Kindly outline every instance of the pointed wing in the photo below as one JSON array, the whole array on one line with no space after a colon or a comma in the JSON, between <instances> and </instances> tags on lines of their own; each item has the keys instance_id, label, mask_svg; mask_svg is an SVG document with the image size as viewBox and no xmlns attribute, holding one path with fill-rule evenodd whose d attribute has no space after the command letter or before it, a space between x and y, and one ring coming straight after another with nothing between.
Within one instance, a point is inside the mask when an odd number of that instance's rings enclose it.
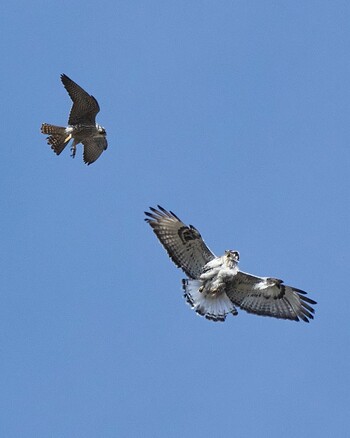
<instances>
[{"instance_id":1,"label":"pointed wing","mask_svg":"<svg viewBox=\"0 0 350 438\"><path fill-rule=\"evenodd\" d=\"M257 277L243 272L239 272L226 292L231 301L242 309L250 313L284 319L288 319L297 321L302 320L306 322L313 318L314 309L310 306L316 304L315 301L305 296L306 292L283 284L284 281L272 278Z\"/></svg>"},{"instance_id":2,"label":"pointed wing","mask_svg":"<svg viewBox=\"0 0 350 438\"><path fill-rule=\"evenodd\" d=\"M70 125L84 124L91 125L95 125L96 114L100 111L99 105L97 101L94 97L90 95L82 88L67 76L64 74L61 75L61 80L64 86L73 102L73 105L70 112L68 123Z\"/></svg>"},{"instance_id":3,"label":"pointed wing","mask_svg":"<svg viewBox=\"0 0 350 438\"><path fill-rule=\"evenodd\" d=\"M198 231L195 227L186 225L173 213L166 210L158 205L158 210L154 208L150 207L151 212L145 212L146 216L145 221L149 223L162 245L163 245L172 261L186 273L189 278L197 279L206 263L215 258L214 254L209 250Z\"/></svg>"},{"instance_id":4,"label":"pointed wing","mask_svg":"<svg viewBox=\"0 0 350 438\"><path fill-rule=\"evenodd\" d=\"M108 145L107 140L103 135L97 135L93 137L88 137L84 140L82 142L84 146L84 150L83 157L84 162L89 165L98 159L104 150L106 150Z\"/></svg>"}]
</instances>

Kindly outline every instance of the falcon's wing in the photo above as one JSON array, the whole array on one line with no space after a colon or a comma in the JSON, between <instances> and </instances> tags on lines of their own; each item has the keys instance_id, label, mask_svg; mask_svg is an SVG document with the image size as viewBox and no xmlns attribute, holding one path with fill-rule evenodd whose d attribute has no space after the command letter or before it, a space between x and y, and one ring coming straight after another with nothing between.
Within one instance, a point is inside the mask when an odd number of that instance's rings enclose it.
<instances>
[{"instance_id":1,"label":"falcon's wing","mask_svg":"<svg viewBox=\"0 0 350 438\"><path fill-rule=\"evenodd\" d=\"M89 165L90 164L97 160L104 150L106 150L108 145L106 138L100 135L96 135L95 137L89 137L82 141L84 148L83 158L85 163Z\"/></svg>"},{"instance_id":2,"label":"falcon's wing","mask_svg":"<svg viewBox=\"0 0 350 438\"><path fill-rule=\"evenodd\" d=\"M183 223L174 213L167 211L158 205L158 210L154 208L150 208L151 212L144 212L148 217L145 219L150 225L160 241L175 264L183 270L189 278L196 279L198 278L205 264L215 258L215 256L206 245L198 231L192 225L188 226Z\"/></svg>"},{"instance_id":3,"label":"falcon's wing","mask_svg":"<svg viewBox=\"0 0 350 438\"><path fill-rule=\"evenodd\" d=\"M73 105L70 112L68 123L69 125L86 124L91 125L95 125L95 119L97 114L100 110L99 105L97 101L94 97L90 95L82 88L67 76L64 74L61 75L61 80L64 86L73 102Z\"/></svg>"},{"instance_id":4,"label":"falcon's wing","mask_svg":"<svg viewBox=\"0 0 350 438\"><path fill-rule=\"evenodd\" d=\"M283 281L273 278L258 277L239 271L234 280L226 292L231 301L242 309L250 313L284 319L288 319L298 321L300 319L306 322L313 318L314 309L310 306L316 304L315 301L305 296L306 292L283 284Z\"/></svg>"}]
</instances>

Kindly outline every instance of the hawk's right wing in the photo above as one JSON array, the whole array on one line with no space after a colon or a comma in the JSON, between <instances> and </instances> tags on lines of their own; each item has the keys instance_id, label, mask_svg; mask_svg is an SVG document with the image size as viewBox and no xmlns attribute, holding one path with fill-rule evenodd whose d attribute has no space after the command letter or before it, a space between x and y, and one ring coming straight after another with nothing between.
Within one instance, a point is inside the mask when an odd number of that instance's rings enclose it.
<instances>
[{"instance_id":1,"label":"hawk's right wing","mask_svg":"<svg viewBox=\"0 0 350 438\"><path fill-rule=\"evenodd\" d=\"M167 211L158 205L158 210L154 208L150 207L151 212L144 212L148 217L145 219L150 225L158 238L175 264L183 270L187 274L189 278L196 279L200 276L202 269L207 263L215 258L215 256L206 245L196 227L186 225L173 213Z\"/></svg>"},{"instance_id":2,"label":"hawk's right wing","mask_svg":"<svg viewBox=\"0 0 350 438\"><path fill-rule=\"evenodd\" d=\"M256 276L240 271L226 289L226 294L235 305L250 313L284 319L288 319L297 321L302 320L306 322L313 318L314 308L311 306L318 303L306 296L306 292L301 290L284 284L282 280L274 278Z\"/></svg>"},{"instance_id":3,"label":"hawk's right wing","mask_svg":"<svg viewBox=\"0 0 350 438\"><path fill-rule=\"evenodd\" d=\"M91 125L95 125L96 114L100 111L99 105L97 101L94 97L90 95L82 88L67 76L64 74L61 75L61 80L64 86L73 102L73 105L70 112L68 123L70 125L84 124Z\"/></svg>"}]
</instances>

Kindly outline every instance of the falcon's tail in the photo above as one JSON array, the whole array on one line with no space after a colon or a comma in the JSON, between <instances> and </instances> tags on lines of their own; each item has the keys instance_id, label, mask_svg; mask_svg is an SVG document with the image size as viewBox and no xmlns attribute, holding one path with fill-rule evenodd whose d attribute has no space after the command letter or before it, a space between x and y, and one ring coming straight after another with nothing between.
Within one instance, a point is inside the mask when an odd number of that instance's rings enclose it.
<instances>
[{"instance_id":1,"label":"falcon's tail","mask_svg":"<svg viewBox=\"0 0 350 438\"><path fill-rule=\"evenodd\" d=\"M230 313L237 315L237 310L225 293L223 293L216 297L205 295L199 290L201 286L202 282L199 280L184 279L182 280L184 292L184 296L187 302L199 315L203 316L209 320L216 321L225 321L226 316Z\"/></svg>"},{"instance_id":2,"label":"falcon's tail","mask_svg":"<svg viewBox=\"0 0 350 438\"><path fill-rule=\"evenodd\" d=\"M41 127L41 132L44 134L49 134L49 137L47 137L47 141L50 146L54 152L58 155L62 152L72 138L71 133L67 132L65 127L56 126L45 123L43 123Z\"/></svg>"}]
</instances>

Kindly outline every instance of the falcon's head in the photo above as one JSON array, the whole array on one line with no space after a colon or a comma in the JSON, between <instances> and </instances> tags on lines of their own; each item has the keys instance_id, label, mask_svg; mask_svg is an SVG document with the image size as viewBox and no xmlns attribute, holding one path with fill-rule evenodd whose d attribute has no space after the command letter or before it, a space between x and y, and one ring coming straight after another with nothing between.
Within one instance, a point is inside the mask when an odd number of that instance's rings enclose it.
<instances>
[{"instance_id":1,"label":"falcon's head","mask_svg":"<svg viewBox=\"0 0 350 438\"><path fill-rule=\"evenodd\" d=\"M96 128L99 133L105 136L107 135L106 132L105 128L98 124L96 124Z\"/></svg>"}]
</instances>

